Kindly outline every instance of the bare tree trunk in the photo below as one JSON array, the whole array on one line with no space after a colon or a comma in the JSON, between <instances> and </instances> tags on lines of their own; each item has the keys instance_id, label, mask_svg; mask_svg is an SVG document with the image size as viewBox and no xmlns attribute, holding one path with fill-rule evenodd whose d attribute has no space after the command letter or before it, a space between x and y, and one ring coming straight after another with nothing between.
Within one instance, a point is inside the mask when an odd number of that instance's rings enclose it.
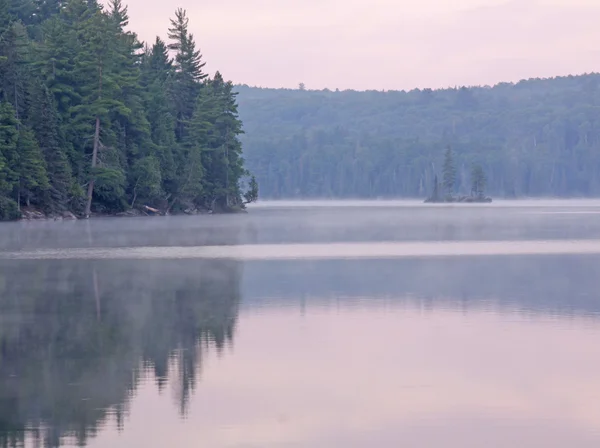
<instances>
[{"instance_id":1,"label":"bare tree trunk","mask_svg":"<svg viewBox=\"0 0 600 448\"><path fill-rule=\"evenodd\" d=\"M100 118L96 116L96 123L94 139L93 147L92 160L91 166L92 170L96 167L99 143L100 125ZM89 218L91 211L91 205L94 186L94 181L93 174L88 183L87 202L85 212L85 217Z\"/></svg>"},{"instance_id":2,"label":"bare tree trunk","mask_svg":"<svg viewBox=\"0 0 600 448\"><path fill-rule=\"evenodd\" d=\"M134 188L133 189L133 197L132 202L130 207L133 208L137 198L137 188L139 181L139 179L138 179L135 184Z\"/></svg>"},{"instance_id":3,"label":"bare tree trunk","mask_svg":"<svg viewBox=\"0 0 600 448\"><path fill-rule=\"evenodd\" d=\"M92 158L91 167L93 171L96 166L99 146L100 136L100 117L96 116L95 130L94 137ZM85 212L85 217L89 218L91 211L91 207L94 185L94 174L92 171L92 175L88 184L87 201ZM102 73L102 63L100 63L99 72L98 99L99 101L102 97Z\"/></svg>"}]
</instances>

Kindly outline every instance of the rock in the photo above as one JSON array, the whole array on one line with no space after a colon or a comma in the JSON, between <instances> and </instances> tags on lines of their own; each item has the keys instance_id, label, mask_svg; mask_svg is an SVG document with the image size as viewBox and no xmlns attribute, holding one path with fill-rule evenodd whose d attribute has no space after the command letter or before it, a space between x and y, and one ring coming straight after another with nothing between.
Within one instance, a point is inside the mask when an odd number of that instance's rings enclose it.
<instances>
[{"instance_id":1,"label":"rock","mask_svg":"<svg viewBox=\"0 0 600 448\"><path fill-rule=\"evenodd\" d=\"M35 210L23 210L21 216L22 220L42 220L46 219L46 215L43 213L39 211Z\"/></svg>"},{"instance_id":2,"label":"rock","mask_svg":"<svg viewBox=\"0 0 600 448\"><path fill-rule=\"evenodd\" d=\"M72 212L68 211L64 211L61 215L61 218L65 220L76 220L78 219Z\"/></svg>"}]
</instances>

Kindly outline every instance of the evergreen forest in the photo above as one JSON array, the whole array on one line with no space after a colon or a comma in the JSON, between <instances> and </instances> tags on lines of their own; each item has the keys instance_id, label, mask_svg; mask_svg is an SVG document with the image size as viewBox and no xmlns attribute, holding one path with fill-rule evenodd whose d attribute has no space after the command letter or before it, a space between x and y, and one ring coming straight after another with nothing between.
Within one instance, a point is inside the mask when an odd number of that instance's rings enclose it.
<instances>
[{"instance_id":1,"label":"evergreen forest","mask_svg":"<svg viewBox=\"0 0 600 448\"><path fill-rule=\"evenodd\" d=\"M447 197L488 194L499 197L589 197L600 196L600 74L590 74L547 79L533 79L490 86L394 91L309 90L301 83L298 89L273 89L234 85L218 72L209 77L185 11L177 8L163 37L144 44L130 28L127 7L119 0L110 0L103 5L96 0L0 0L0 219L15 219L34 209L50 216L145 213L162 214L234 211L257 199L259 187L262 198L425 198L441 190ZM444 159L449 147L453 155L452 182L437 183L444 177Z\"/></svg>"},{"instance_id":2,"label":"evergreen forest","mask_svg":"<svg viewBox=\"0 0 600 448\"><path fill-rule=\"evenodd\" d=\"M442 185L445 194L464 195L485 193L500 198L545 197L600 197L600 74L589 74L549 79L534 79L483 87L394 91L348 91L310 90L301 85L299 89L272 89L237 86L240 115L244 123L245 134L242 139L247 166L257 178L262 198L427 198L436 188L436 175L440 182L444 176L445 151L451 147L455 172L446 178L452 185Z\"/></svg>"},{"instance_id":3,"label":"evergreen forest","mask_svg":"<svg viewBox=\"0 0 600 448\"><path fill-rule=\"evenodd\" d=\"M0 219L14 219L30 208L54 216L68 215L115 214L135 210L145 210L163 214L183 212L235 210L256 199L258 187L245 170L239 137L242 132L233 84L217 72L210 78L204 69L205 62L189 28L189 20L184 9L175 10L164 40L158 36L151 45L142 43L134 32L128 30L127 7L119 0L109 0L104 6L96 0L0 0Z\"/></svg>"}]
</instances>

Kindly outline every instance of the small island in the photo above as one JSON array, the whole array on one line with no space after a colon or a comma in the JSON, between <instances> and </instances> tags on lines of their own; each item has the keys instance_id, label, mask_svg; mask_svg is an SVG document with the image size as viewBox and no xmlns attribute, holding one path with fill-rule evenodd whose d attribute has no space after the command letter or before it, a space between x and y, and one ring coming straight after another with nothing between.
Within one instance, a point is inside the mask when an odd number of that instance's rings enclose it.
<instances>
[{"instance_id":1,"label":"small island","mask_svg":"<svg viewBox=\"0 0 600 448\"><path fill-rule=\"evenodd\" d=\"M428 203L491 203L492 199L484 194L487 182L487 178L481 164L473 164L471 171L471 191L469 196L454 196L454 191L456 180L456 169L452 150L449 146L445 153L443 168L443 183L439 183L437 173L434 178L434 184L432 194L423 202Z\"/></svg>"}]
</instances>

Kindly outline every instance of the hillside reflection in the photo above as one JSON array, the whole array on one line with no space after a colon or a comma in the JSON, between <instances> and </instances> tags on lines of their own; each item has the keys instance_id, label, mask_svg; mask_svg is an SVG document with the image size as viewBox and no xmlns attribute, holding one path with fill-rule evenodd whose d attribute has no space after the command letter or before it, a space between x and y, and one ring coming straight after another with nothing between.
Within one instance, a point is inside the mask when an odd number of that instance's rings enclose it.
<instances>
[{"instance_id":1,"label":"hillside reflection","mask_svg":"<svg viewBox=\"0 0 600 448\"><path fill-rule=\"evenodd\" d=\"M127 261L53 261L44 262L3 262L0 266L0 447L22 446L29 437L39 446L58 446L65 437L74 438L80 446L97 433L109 418L115 419L121 428L142 377L153 377L157 388L164 389L167 382L172 382L179 411L183 417L201 369L203 356L207 350L220 351L233 341L240 297L239 287L241 266L233 261L148 261L131 263Z\"/></svg>"},{"instance_id":2,"label":"hillside reflection","mask_svg":"<svg viewBox=\"0 0 600 448\"><path fill-rule=\"evenodd\" d=\"M37 446L58 447L68 438L83 446L109 423L126 429L130 406L143 382L152 381L160 393L173 393L173 402L182 419L186 416L195 387L202 386L200 375L207 351L219 352L232 345L241 305L260 313L261 307L297 306L302 310L333 302L346 306L374 307L383 300L410 307L462 311L487 307L494 313L521 311L554 315L561 319L578 313L596 318L600 312L600 256L509 256L505 257L465 257L449 259L322 261L260 261L243 263L223 260L96 260L0 261L0 447L23 446L26 439L36 441Z\"/></svg>"},{"instance_id":3,"label":"hillside reflection","mask_svg":"<svg viewBox=\"0 0 600 448\"><path fill-rule=\"evenodd\" d=\"M600 317L600 255L530 255L525 256L426 257L411 259L383 260L296 260L283 263L279 261L256 261L246 265L243 279L244 303L246 307L290 305L307 306L333 301L369 304L377 297L419 308L462 310L469 308L489 307L499 312L509 309L536 314L552 314L565 317L575 314Z\"/></svg>"}]
</instances>

